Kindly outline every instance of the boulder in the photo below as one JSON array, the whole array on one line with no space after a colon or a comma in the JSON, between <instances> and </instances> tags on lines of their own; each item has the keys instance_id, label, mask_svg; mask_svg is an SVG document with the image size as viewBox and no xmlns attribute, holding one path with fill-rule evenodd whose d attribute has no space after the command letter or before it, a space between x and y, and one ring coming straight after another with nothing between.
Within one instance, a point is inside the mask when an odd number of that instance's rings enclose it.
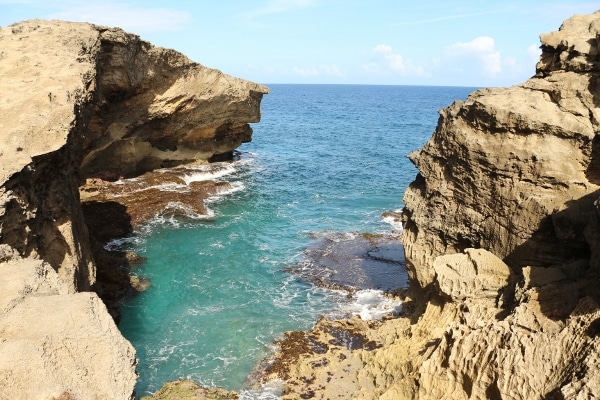
<instances>
[{"instance_id":1,"label":"boulder","mask_svg":"<svg viewBox=\"0 0 600 400\"><path fill-rule=\"evenodd\" d=\"M446 295L453 301L459 302L468 299L482 300L486 299L497 301L515 278L507 265L493 254L483 249L465 249L464 254L453 254L440 256L434 260L433 267L440 293Z\"/></svg>"}]
</instances>

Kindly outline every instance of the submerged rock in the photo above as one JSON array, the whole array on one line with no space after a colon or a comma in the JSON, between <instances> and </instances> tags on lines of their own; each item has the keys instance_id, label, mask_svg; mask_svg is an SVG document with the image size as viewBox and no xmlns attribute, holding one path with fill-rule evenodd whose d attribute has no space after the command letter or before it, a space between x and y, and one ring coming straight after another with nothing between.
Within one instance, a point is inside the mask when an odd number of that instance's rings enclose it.
<instances>
[{"instance_id":1,"label":"submerged rock","mask_svg":"<svg viewBox=\"0 0 600 400\"><path fill-rule=\"evenodd\" d=\"M377 234L341 233L330 233L316 239L312 245L304 251L303 258L299 263L286 269L290 272L299 275L304 279L318 286L334 289L346 290L350 292L367 289L377 289L386 292L391 292L408 287L408 278L406 272L403 247L397 236Z\"/></svg>"},{"instance_id":2,"label":"submerged rock","mask_svg":"<svg viewBox=\"0 0 600 400\"><path fill-rule=\"evenodd\" d=\"M130 284L133 289L137 292L142 292L146 290L151 286L151 282L149 278L146 278L132 275L131 277L130 275Z\"/></svg>"}]
</instances>

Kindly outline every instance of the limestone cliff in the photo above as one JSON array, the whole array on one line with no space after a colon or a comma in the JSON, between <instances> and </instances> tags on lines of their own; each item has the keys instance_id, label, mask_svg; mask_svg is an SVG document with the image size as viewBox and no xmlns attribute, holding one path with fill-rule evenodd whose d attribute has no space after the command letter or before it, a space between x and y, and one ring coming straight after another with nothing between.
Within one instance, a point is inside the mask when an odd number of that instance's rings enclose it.
<instances>
[{"instance_id":1,"label":"limestone cliff","mask_svg":"<svg viewBox=\"0 0 600 400\"><path fill-rule=\"evenodd\" d=\"M64 398L130 398L135 380L135 353L117 331L104 306L94 293L77 293L92 289L96 280L95 260L80 201L79 186L88 178L116 179L135 176L156 168L226 157L238 146L252 137L248 123L260 120L260 100L267 91L265 87L226 75L193 62L176 51L156 47L123 30L80 23L35 20L0 28L0 293L13 288L3 299L9 305L0 312L0 381L3 389L0 398L48 398L55 395ZM55 284L43 283L50 278Z\"/></svg>"},{"instance_id":2,"label":"limestone cliff","mask_svg":"<svg viewBox=\"0 0 600 400\"><path fill-rule=\"evenodd\" d=\"M541 36L542 54L534 77L515 87L480 90L442 110L436 130L423 148L409 156L420 172L404 195L403 237L412 290L406 299L404 317L373 324L355 320L340 322L321 321L307 337L306 346L290 352L296 357L277 374L287 379L285 398L478 399L600 399L600 198L600 12L567 19L558 31ZM343 345L332 345L334 327L362 336L375 344L369 348L351 349Z\"/></svg>"},{"instance_id":3,"label":"limestone cliff","mask_svg":"<svg viewBox=\"0 0 600 400\"><path fill-rule=\"evenodd\" d=\"M38 21L29 21L0 30L0 76L0 91L3 95L0 104L0 136L2 144L0 151L0 223L2 227L0 242L8 244L22 255L39 257L50 263L73 288L87 290L94 281L94 272L77 192L82 180L89 176L115 177L136 175L158 167L209 159L232 151L243 142L250 140L251 130L247 122L257 122L260 117L259 106L265 87L226 75L193 62L175 51L156 47L120 30L84 24Z\"/></svg>"},{"instance_id":4,"label":"limestone cliff","mask_svg":"<svg viewBox=\"0 0 600 400\"><path fill-rule=\"evenodd\" d=\"M590 259L590 252L595 245L585 237L586 227L595 215L593 204L598 197L600 170L598 159L600 108L600 65L598 49L599 16L595 14L587 17L575 17L565 22L560 31L541 37L543 53L535 77L518 86L477 91L464 102L457 102L443 111L434 135L421 150L409 156L421 172L405 194L405 234L403 240L413 276L423 287L433 283L432 262L438 255L462 251L467 247L486 248L517 269L526 266L550 266Z\"/></svg>"}]
</instances>

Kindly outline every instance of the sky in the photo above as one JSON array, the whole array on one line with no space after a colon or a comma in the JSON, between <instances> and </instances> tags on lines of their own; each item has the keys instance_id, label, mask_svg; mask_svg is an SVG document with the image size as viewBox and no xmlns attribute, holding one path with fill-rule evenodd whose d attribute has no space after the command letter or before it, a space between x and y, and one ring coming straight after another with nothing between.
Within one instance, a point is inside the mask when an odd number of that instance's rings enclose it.
<instances>
[{"instance_id":1,"label":"sky","mask_svg":"<svg viewBox=\"0 0 600 400\"><path fill-rule=\"evenodd\" d=\"M440 0L211 0L172 0L168 1L140 0L57 0L51 1L29 0L0 0L0 27L28 19L56 19L87 22L124 29L155 45L175 49L197 62L235 76L265 84L282 83L425 85L483 87L510 86L524 81L535 74L535 66L540 54L539 35L557 30L564 20L575 14L588 14L600 9L600 1L556 0L460 0L456 1Z\"/></svg>"}]
</instances>

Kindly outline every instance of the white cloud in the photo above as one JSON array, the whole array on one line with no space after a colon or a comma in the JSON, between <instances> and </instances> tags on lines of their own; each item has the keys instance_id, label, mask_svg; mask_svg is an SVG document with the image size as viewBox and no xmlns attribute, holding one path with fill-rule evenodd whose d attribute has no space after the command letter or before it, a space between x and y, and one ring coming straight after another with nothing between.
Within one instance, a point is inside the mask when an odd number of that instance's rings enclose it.
<instances>
[{"instance_id":1,"label":"white cloud","mask_svg":"<svg viewBox=\"0 0 600 400\"><path fill-rule=\"evenodd\" d=\"M81 21L114 27L119 27L136 34L145 34L160 31L176 31L184 28L192 22L192 17L190 13L186 11L182 11L170 8L145 8L112 1L92 1L90 2L79 2L76 4L69 2L65 2L64 10L52 14L47 17L50 19L57 19L73 21Z\"/></svg>"},{"instance_id":2,"label":"white cloud","mask_svg":"<svg viewBox=\"0 0 600 400\"><path fill-rule=\"evenodd\" d=\"M446 48L448 54L456 63L457 58L461 62L470 62L469 58L474 57L478 59L483 69L484 75L491 77L495 77L502 72L502 58L500 52L495 50L495 43L493 38L486 36L482 36L476 38L469 42L458 42ZM467 70L468 68L463 67L459 68Z\"/></svg>"},{"instance_id":3,"label":"white cloud","mask_svg":"<svg viewBox=\"0 0 600 400\"><path fill-rule=\"evenodd\" d=\"M406 66L404 62L403 57L399 54L393 53L393 50L391 46L383 44L379 44L372 50L377 54L383 57L384 60L386 61L389 68L397 72L401 72L401 73L406 71Z\"/></svg>"},{"instance_id":4,"label":"white cloud","mask_svg":"<svg viewBox=\"0 0 600 400\"><path fill-rule=\"evenodd\" d=\"M469 53L486 53L494 51L494 39L490 37L486 36L482 36L475 39L470 42L459 42L452 45L449 48L450 51L460 54Z\"/></svg>"},{"instance_id":5,"label":"white cloud","mask_svg":"<svg viewBox=\"0 0 600 400\"><path fill-rule=\"evenodd\" d=\"M484 71L490 76L495 76L501 72L502 72L502 68L501 57L499 52L490 52L492 53L482 54L481 58L483 62Z\"/></svg>"},{"instance_id":6,"label":"white cloud","mask_svg":"<svg viewBox=\"0 0 600 400\"><path fill-rule=\"evenodd\" d=\"M327 76L333 76L338 77L343 76L343 72L337 65L333 64L327 65L323 64L317 67L308 68L304 68L294 67L293 70L294 73L302 77L315 77L324 75Z\"/></svg>"},{"instance_id":7,"label":"white cloud","mask_svg":"<svg viewBox=\"0 0 600 400\"><path fill-rule=\"evenodd\" d=\"M372 49L377 59L374 61L363 65L363 69L372 73L378 73L381 69L390 70L395 73L403 75L425 75L424 69L421 67L414 64L410 60L406 60L400 53L394 53L393 48L386 44L379 44Z\"/></svg>"},{"instance_id":8,"label":"white cloud","mask_svg":"<svg viewBox=\"0 0 600 400\"><path fill-rule=\"evenodd\" d=\"M445 47L428 60L420 60L416 63L409 54L404 54L394 50L389 44L382 43L372 48L371 58L361 65L363 72L373 77L412 83L416 82L428 84L446 84L449 80L457 84L472 85L476 82L498 82L519 81L523 75L532 70L531 66L539 58L539 50L534 47L522 49L519 53L507 55L499 50L494 39L488 36L479 36L470 41L454 43ZM531 57L535 57L534 62L529 61Z\"/></svg>"}]
</instances>

